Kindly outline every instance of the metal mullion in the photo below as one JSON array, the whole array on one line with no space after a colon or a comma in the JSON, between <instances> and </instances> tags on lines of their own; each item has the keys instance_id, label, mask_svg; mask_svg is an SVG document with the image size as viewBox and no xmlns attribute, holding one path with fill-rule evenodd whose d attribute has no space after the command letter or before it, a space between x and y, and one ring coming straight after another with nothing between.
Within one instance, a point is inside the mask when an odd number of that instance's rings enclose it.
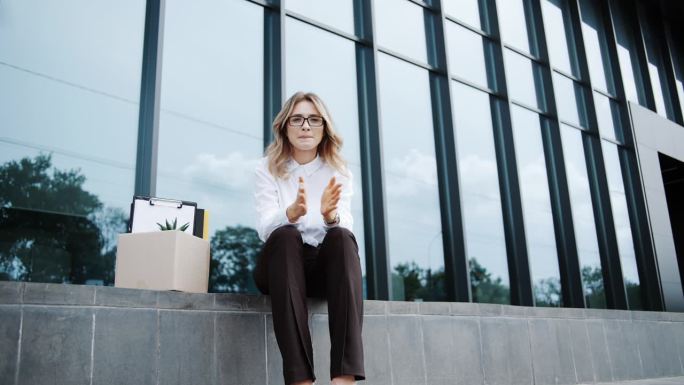
<instances>
[{"instance_id":1,"label":"metal mullion","mask_svg":"<svg viewBox=\"0 0 684 385\"><path fill-rule=\"evenodd\" d=\"M445 14L443 13L444 21L442 30L446 31L445 26L450 22L454 23L462 27L466 28L471 32L478 34L483 39L485 46L494 45L499 41L496 37L482 31L476 29L455 19L451 19ZM467 79L451 73L446 68L445 72L449 74L449 78L456 81L490 94L501 97L505 97L504 95L500 95L497 91L491 88L479 85ZM489 53L485 52L485 56ZM446 39L446 32L445 33L445 41Z\"/></svg>"},{"instance_id":2,"label":"metal mullion","mask_svg":"<svg viewBox=\"0 0 684 385\"><path fill-rule=\"evenodd\" d=\"M423 8L426 10L434 12L434 7L420 0L403 0L414 4Z\"/></svg>"},{"instance_id":3,"label":"metal mullion","mask_svg":"<svg viewBox=\"0 0 684 385\"><path fill-rule=\"evenodd\" d=\"M632 9L631 16L633 25L637 32L636 35L637 53L639 61L641 76L648 107L652 110L657 113L657 108L655 100L655 93L656 91L653 86L653 80L649 71L648 50L646 45L645 28L647 28L647 21L643 19L643 17L638 0L632 0L630 3ZM667 116L667 105L670 101L665 99L666 107L665 115ZM663 94L664 99L667 95Z\"/></svg>"},{"instance_id":4,"label":"metal mullion","mask_svg":"<svg viewBox=\"0 0 684 385\"><path fill-rule=\"evenodd\" d=\"M493 39L493 37L488 33L479 28L473 26L458 19L451 16L445 15L444 16L445 20L458 25L471 31L477 34L487 38Z\"/></svg>"},{"instance_id":5,"label":"metal mullion","mask_svg":"<svg viewBox=\"0 0 684 385\"><path fill-rule=\"evenodd\" d=\"M554 72L559 74L578 84L586 85L586 82L578 77L574 75L568 73L563 70L558 68L552 67L551 69L552 73Z\"/></svg>"},{"instance_id":6,"label":"metal mullion","mask_svg":"<svg viewBox=\"0 0 684 385\"><path fill-rule=\"evenodd\" d=\"M376 51L380 52L384 54L388 55L405 62L416 66L431 72L437 72L441 71L440 69L423 62L416 60L395 51L383 47L379 47L378 48L376 44Z\"/></svg>"},{"instance_id":7,"label":"metal mullion","mask_svg":"<svg viewBox=\"0 0 684 385\"><path fill-rule=\"evenodd\" d=\"M563 154L563 146L560 132L561 122L544 120L546 126L542 133L546 165L548 172L548 180L557 246L559 270L561 282L561 289L564 307L574 307L581 308L586 307L581 275L581 269L574 228L573 217Z\"/></svg>"},{"instance_id":8,"label":"metal mullion","mask_svg":"<svg viewBox=\"0 0 684 385\"><path fill-rule=\"evenodd\" d=\"M510 114L511 106L511 101L508 94L505 67L504 45L500 36L500 25L495 0L483 0L486 4L493 35L498 36L499 42L494 53L497 89L506 96L503 100L490 96L492 114L493 134L501 200L504 232L507 254L510 288L510 301L512 305L533 306L534 301L523 217L522 203L518 177Z\"/></svg>"},{"instance_id":9,"label":"metal mullion","mask_svg":"<svg viewBox=\"0 0 684 385\"><path fill-rule=\"evenodd\" d=\"M580 117L585 117L587 126L585 130L598 132L598 122L595 109L594 96L592 92L592 87L589 76L588 66L584 67L586 68L579 70L583 72L582 79L578 78L574 76L570 76L564 72L556 68L552 68L552 77L554 72L572 81L574 86L575 84L579 85L581 93L583 97L582 101L582 105L577 104L580 109ZM575 126L575 123L568 123L559 117L559 120L563 123L568 125ZM581 41L579 37L575 37L575 41ZM580 55L578 48L576 48L577 55ZM573 30L577 35L577 27ZM571 2L575 0L567 0ZM587 65L585 61L584 65Z\"/></svg>"},{"instance_id":10,"label":"metal mullion","mask_svg":"<svg viewBox=\"0 0 684 385\"><path fill-rule=\"evenodd\" d=\"M636 138L629 113L629 108L622 80L622 76L616 59L613 66L618 66L616 77L618 96L621 100L621 121L622 135L621 139L624 145L632 148L632 156L628 156L621 150L624 146L619 146L620 161L632 234L642 293L642 300L646 308L653 310L664 310L662 289L659 277L656 256L647 209L643 183L636 157ZM612 14L612 3L608 2L608 25L610 30L609 43L612 57L617 59L617 38L613 22L614 18ZM624 279L621 275L622 286L624 287ZM643 50L638 50L645 52L642 39ZM646 74L650 80L650 75Z\"/></svg>"},{"instance_id":11,"label":"metal mullion","mask_svg":"<svg viewBox=\"0 0 684 385\"><path fill-rule=\"evenodd\" d=\"M627 102L626 92L624 86L624 82L619 60L618 49L618 44L617 33L615 29L611 0L601 0L599 4L601 13L600 16L603 17L603 24L608 30L606 36L609 51L608 54L611 60L611 67L616 95L619 100ZM625 118L629 118L626 114Z\"/></svg>"},{"instance_id":12,"label":"metal mullion","mask_svg":"<svg viewBox=\"0 0 684 385\"><path fill-rule=\"evenodd\" d=\"M592 199L592 206L597 228L597 234L604 286L607 307L611 309L627 309L627 303L626 290L624 282L612 211L611 198L607 182L607 176L605 170L602 149L602 140L598 136L583 136L584 151L587 159L589 182Z\"/></svg>"},{"instance_id":13,"label":"metal mullion","mask_svg":"<svg viewBox=\"0 0 684 385\"><path fill-rule=\"evenodd\" d=\"M611 67L615 90L616 95L611 95L604 92L600 91L603 95L615 100L620 105L620 116L621 130L617 135L622 143L633 143L634 135L632 131L631 119L629 113L629 101L627 98L622 71L621 71L618 52L618 44L617 33L615 27L613 11L612 0L602 0L603 7L601 9L604 24L608 30L606 35L609 53L608 54L611 59Z\"/></svg>"},{"instance_id":14,"label":"metal mullion","mask_svg":"<svg viewBox=\"0 0 684 385\"><path fill-rule=\"evenodd\" d=\"M518 48L514 46L504 43L503 42L503 47L520 55L523 56L533 62L538 64L542 66L549 66L549 65L548 61L541 58L537 57Z\"/></svg>"},{"instance_id":15,"label":"metal mullion","mask_svg":"<svg viewBox=\"0 0 684 385\"><path fill-rule=\"evenodd\" d=\"M598 143L600 152L601 137L594 96L594 90L587 55L586 55L581 16L578 0L568 0L571 21L576 28L573 29L575 34L577 58L582 76L586 80L589 91L587 97L586 109L589 121L589 131L580 130L582 137L585 165L590 186L590 194L594 213L606 208L598 203L603 198L599 187L600 183L596 183L602 163L596 162L603 157L587 153L587 148L596 149L591 143ZM594 215L594 219L602 273L605 278L604 266L608 266L609 271L614 271L608 262L609 248L606 241L606 232L599 231L600 226L605 226L605 221L600 221L601 217ZM611 282L604 279L604 288L611 286ZM601 90L599 93L611 99L614 98ZM603 289L609 308L608 292ZM602 238L604 247L600 247ZM580 280L581 278L581 265L580 268ZM610 274L611 278L616 274ZM613 292L620 289L612 289ZM613 300L614 305L617 300Z\"/></svg>"},{"instance_id":16,"label":"metal mullion","mask_svg":"<svg viewBox=\"0 0 684 385\"><path fill-rule=\"evenodd\" d=\"M573 28L576 56L575 60L579 67L581 81L579 83L584 87L586 100L584 108L587 115L588 132L594 132L600 135L600 130L598 126L598 120L590 70L587 55L586 57L584 38L583 34L581 17L578 0L567 0L569 13L569 20Z\"/></svg>"},{"instance_id":17,"label":"metal mullion","mask_svg":"<svg viewBox=\"0 0 684 385\"><path fill-rule=\"evenodd\" d=\"M541 134L542 136L550 197L555 233L558 262L561 284L561 289L564 307L585 307L585 301L575 236L574 225L564 161L562 144L560 134L561 122L555 99L555 89L553 81L553 68L547 44L543 19L541 0L531 0L531 11L535 17L531 18L536 22L536 39L540 55L547 63L544 73L548 75L543 85L545 90L545 100L548 106L547 110L555 119L543 121Z\"/></svg>"},{"instance_id":18,"label":"metal mullion","mask_svg":"<svg viewBox=\"0 0 684 385\"><path fill-rule=\"evenodd\" d=\"M593 91L606 97L617 102L621 102L620 101L616 96L609 93L603 90L596 88L595 89L592 85L592 91Z\"/></svg>"},{"instance_id":19,"label":"metal mullion","mask_svg":"<svg viewBox=\"0 0 684 385\"><path fill-rule=\"evenodd\" d=\"M277 8L277 6L273 4L273 2L266 0L245 0L248 2L261 6L265 8Z\"/></svg>"},{"instance_id":20,"label":"metal mullion","mask_svg":"<svg viewBox=\"0 0 684 385\"><path fill-rule=\"evenodd\" d=\"M143 56L141 77L138 135L134 195L152 196L156 195L159 126L160 92L163 51L163 36L165 13L165 0L147 0L146 4L145 25L143 43Z\"/></svg>"},{"instance_id":21,"label":"metal mullion","mask_svg":"<svg viewBox=\"0 0 684 385\"><path fill-rule=\"evenodd\" d=\"M640 284L643 307L650 310L661 311L665 309L663 293L658 268L656 253L651 231L643 184L636 156L636 136L629 117L629 130L624 131L624 140L625 146L632 146L631 151L626 150L625 147L619 146L618 151L624 188L625 192L635 255ZM638 0L633 0L633 20L636 24L638 40L638 46L637 50L642 68L640 72L643 78L647 100L652 104L652 111L657 111L651 77L648 68L647 49L644 35L645 31L645 26L640 14ZM673 100L665 100L666 105ZM625 108L628 103L625 99Z\"/></svg>"},{"instance_id":22,"label":"metal mullion","mask_svg":"<svg viewBox=\"0 0 684 385\"><path fill-rule=\"evenodd\" d=\"M603 139L599 136L585 136L583 140L593 208L596 225L606 300L608 308L627 309L626 291L623 278L612 211L611 198L604 166L602 149ZM618 98L601 90L594 90L620 104L621 120L626 122L627 116L626 96L624 88L617 50L617 40L609 0L605 0L599 4L600 9L599 17L603 18L603 24L608 30L606 34L615 90ZM609 142L614 143L611 139Z\"/></svg>"},{"instance_id":23,"label":"metal mullion","mask_svg":"<svg viewBox=\"0 0 684 385\"><path fill-rule=\"evenodd\" d=\"M654 310L664 310L663 296L656 258L655 248L652 237L643 184L636 158L636 137L627 109L627 99L625 98L625 111L626 119L622 119L627 127L623 128L624 144L631 147L631 151L626 151L624 147L618 147L621 170L631 229L643 305L645 309ZM652 110L656 112L654 94L648 67L648 61L643 28L637 2L633 0L631 3L633 7L630 21L636 24L638 31L637 52L641 68L640 72L648 103L651 103Z\"/></svg>"},{"instance_id":24,"label":"metal mullion","mask_svg":"<svg viewBox=\"0 0 684 385\"><path fill-rule=\"evenodd\" d=\"M578 131L585 133L587 135L592 135L598 137L599 137L599 134L595 132L591 132L586 129L586 128L579 126L575 124L569 123L562 121L560 122L565 126L575 129Z\"/></svg>"},{"instance_id":25,"label":"metal mullion","mask_svg":"<svg viewBox=\"0 0 684 385\"><path fill-rule=\"evenodd\" d=\"M437 11L433 13L425 12L426 39L428 51L428 59L432 65L443 70L443 74L430 73L430 86L435 145L436 164L438 173L438 187L439 191L447 298L451 301L468 302L472 300L469 275L469 265L466 252L457 161L451 97L451 92L445 30L445 18L440 0L436 0Z\"/></svg>"},{"instance_id":26,"label":"metal mullion","mask_svg":"<svg viewBox=\"0 0 684 385\"><path fill-rule=\"evenodd\" d=\"M616 140L610 138L602 137L599 136L599 137L602 141L610 143L622 148L630 148L632 147L628 147Z\"/></svg>"},{"instance_id":27,"label":"metal mullion","mask_svg":"<svg viewBox=\"0 0 684 385\"><path fill-rule=\"evenodd\" d=\"M571 127L583 131L581 132L593 133L593 131L591 131L588 128L577 125L576 123L568 122L562 119L560 119L560 123L563 125Z\"/></svg>"},{"instance_id":28,"label":"metal mullion","mask_svg":"<svg viewBox=\"0 0 684 385\"><path fill-rule=\"evenodd\" d=\"M491 89L477 84L467 79L451 74L449 77L449 79L466 85L470 87L474 88L486 93L499 97L505 97L494 90Z\"/></svg>"},{"instance_id":29,"label":"metal mullion","mask_svg":"<svg viewBox=\"0 0 684 385\"><path fill-rule=\"evenodd\" d=\"M547 112L545 112L540 109L536 107L531 106L525 103L515 100L511 100L510 102L511 104L528 110L546 118L551 120L555 120L557 118L556 117Z\"/></svg>"},{"instance_id":30,"label":"metal mullion","mask_svg":"<svg viewBox=\"0 0 684 385\"><path fill-rule=\"evenodd\" d=\"M356 43L357 86L359 117L359 126L362 179L366 259L367 299L389 300L391 291L391 268L388 253L386 215L382 161L382 146L380 120L380 109L378 100L377 65L378 50L375 43L374 22L374 12L372 3L365 0L353 0L355 33L363 39L371 42L370 46Z\"/></svg>"},{"instance_id":31,"label":"metal mullion","mask_svg":"<svg viewBox=\"0 0 684 385\"><path fill-rule=\"evenodd\" d=\"M288 17L299 21L309 25L313 27L333 34L339 37L356 42L362 44L369 44L355 35L346 32L324 23L315 20L298 13L287 10L283 11L285 17Z\"/></svg>"},{"instance_id":32,"label":"metal mullion","mask_svg":"<svg viewBox=\"0 0 684 385\"><path fill-rule=\"evenodd\" d=\"M618 153L620 160L622 174L631 228L636 261L639 274L642 299L644 309L656 311L661 311L665 310L664 298L652 236L641 178L635 151L634 149L628 149L623 146L618 146Z\"/></svg>"},{"instance_id":33,"label":"metal mullion","mask_svg":"<svg viewBox=\"0 0 684 385\"><path fill-rule=\"evenodd\" d=\"M648 68L648 56L639 13L637 9L637 4L636 0L620 1L626 12L629 20L625 20L632 33L632 38L635 39L638 70L639 79L635 80L640 81L645 99L646 107L657 113L657 108L655 103L654 92Z\"/></svg>"},{"instance_id":34,"label":"metal mullion","mask_svg":"<svg viewBox=\"0 0 684 385\"><path fill-rule=\"evenodd\" d=\"M668 93L672 106L672 110L675 122L680 125L684 125L684 112L681 107L681 102L677 91L676 80L676 66L674 58L674 47L672 43L671 29L669 21L661 18L664 22L661 30L660 28L658 35L663 43L661 47L666 72L667 80L669 84L668 89ZM659 9L660 13L664 15L664 5L661 0Z\"/></svg>"},{"instance_id":35,"label":"metal mullion","mask_svg":"<svg viewBox=\"0 0 684 385\"><path fill-rule=\"evenodd\" d=\"M568 0L570 12L570 18L572 23L575 27L574 31L575 35L577 57L577 61L580 67L580 73L583 80L582 84L586 86L588 90L586 107L589 120L589 132L596 132L600 137L600 130L598 126L598 119L596 109L596 103L594 97L594 90L611 99L615 98L606 92L601 90L595 89L591 77L591 72L589 69L589 60L586 53L586 47L584 43L584 33L582 29L582 15L580 9L579 0ZM592 199L598 199L598 197L592 197Z\"/></svg>"},{"instance_id":36,"label":"metal mullion","mask_svg":"<svg viewBox=\"0 0 684 385\"><path fill-rule=\"evenodd\" d=\"M591 86L589 82L583 74L583 78L580 78L575 76L571 74L569 74L562 70L557 68L552 68L552 72L554 72L567 78L573 81L573 82L585 87L587 89L591 89Z\"/></svg>"},{"instance_id":37,"label":"metal mullion","mask_svg":"<svg viewBox=\"0 0 684 385\"><path fill-rule=\"evenodd\" d=\"M263 127L263 143L264 149L273 141L272 124L275 117L280 110L284 99L284 73L285 73L283 56L284 34L284 16L279 2L273 3L271 7L264 9L264 104Z\"/></svg>"}]
</instances>

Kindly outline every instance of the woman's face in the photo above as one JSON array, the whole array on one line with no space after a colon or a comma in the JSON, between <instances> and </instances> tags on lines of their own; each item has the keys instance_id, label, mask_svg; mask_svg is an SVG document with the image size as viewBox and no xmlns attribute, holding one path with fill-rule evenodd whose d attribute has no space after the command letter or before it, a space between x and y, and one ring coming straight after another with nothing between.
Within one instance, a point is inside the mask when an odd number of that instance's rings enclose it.
<instances>
[{"instance_id":1,"label":"woman's face","mask_svg":"<svg viewBox=\"0 0 684 385\"><path fill-rule=\"evenodd\" d=\"M286 123L287 135L288 140L296 150L305 151L315 150L322 139L324 128L323 119L313 103L307 100L303 100L295 104L293 111ZM302 118L308 118L302 122L298 122ZM299 123L302 123L300 127ZM317 123L321 123L319 126Z\"/></svg>"}]
</instances>

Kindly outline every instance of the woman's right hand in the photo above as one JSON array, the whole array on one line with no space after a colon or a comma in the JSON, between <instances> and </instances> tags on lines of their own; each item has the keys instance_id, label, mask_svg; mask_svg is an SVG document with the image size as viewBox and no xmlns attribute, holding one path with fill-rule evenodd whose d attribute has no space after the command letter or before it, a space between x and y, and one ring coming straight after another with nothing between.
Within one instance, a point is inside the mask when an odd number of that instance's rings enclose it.
<instances>
[{"instance_id":1,"label":"woman's right hand","mask_svg":"<svg viewBox=\"0 0 684 385\"><path fill-rule=\"evenodd\" d=\"M307 212L306 194L303 177L299 176L299 186L297 196L295 200L286 210L286 214L290 223L296 222L300 217L305 215Z\"/></svg>"}]
</instances>

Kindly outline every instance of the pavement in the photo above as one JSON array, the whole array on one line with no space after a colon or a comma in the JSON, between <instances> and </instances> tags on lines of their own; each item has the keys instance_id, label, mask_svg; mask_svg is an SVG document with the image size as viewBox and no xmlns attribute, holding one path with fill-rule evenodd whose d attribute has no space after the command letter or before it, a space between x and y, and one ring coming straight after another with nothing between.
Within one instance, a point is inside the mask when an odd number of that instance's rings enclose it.
<instances>
[{"instance_id":1,"label":"pavement","mask_svg":"<svg viewBox=\"0 0 684 385\"><path fill-rule=\"evenodd\" d=\"M605 383L585 384L588 385L684 385L684 376L679 377L673 377L657 378L629 381L613 382ZM585 385L584 383L580 385Z\"/></svg>"}]
</instances>

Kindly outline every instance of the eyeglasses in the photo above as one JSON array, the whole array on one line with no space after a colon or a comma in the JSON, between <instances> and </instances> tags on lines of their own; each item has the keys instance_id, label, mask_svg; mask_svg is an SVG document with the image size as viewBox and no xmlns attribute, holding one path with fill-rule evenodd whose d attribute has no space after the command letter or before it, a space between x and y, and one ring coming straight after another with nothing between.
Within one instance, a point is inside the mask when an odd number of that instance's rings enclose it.
<instances>
[{"instance_id":1,"label":"eyeglasses","mask_svg":"<svg viewBox=\"0 0 684 385\"><path fill-rule=\"evenodd\" d=\"M304 122L307 121L310 127L320 127L324 125L324 121L323 117L313 115L308 117L296 116L292 116L288 118L288 124L295 127L299 127L303 126Z\"/></svg>"}]
</instances>

